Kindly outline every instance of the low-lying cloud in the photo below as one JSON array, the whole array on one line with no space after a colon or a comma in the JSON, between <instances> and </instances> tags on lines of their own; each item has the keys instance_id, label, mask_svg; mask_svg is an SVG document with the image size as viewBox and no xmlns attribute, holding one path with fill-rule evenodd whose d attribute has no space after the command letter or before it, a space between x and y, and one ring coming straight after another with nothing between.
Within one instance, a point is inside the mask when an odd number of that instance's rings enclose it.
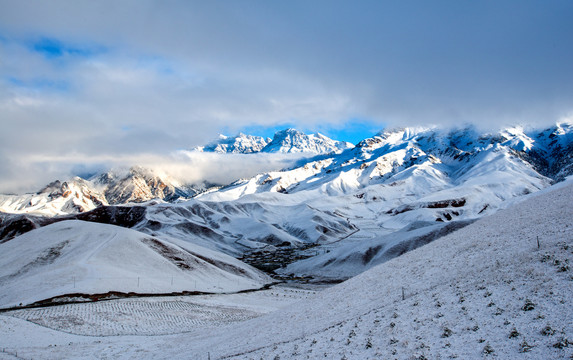
<instances>
[{"instance_id":1,"label":"low-lying cloud","mask_svg":"<svg viewBox=\"0 0 573 360\"><path fill-rule=\"evenodd\" d=\"M150 169L159 176L168 176L176 181L181 185L201 185L205 183L225 185L242 178L249 178L257 174L265 172L284 169L294 165L302 158L310 155L300 154L262 153L248 154L229 154L207 153L195 151L179 151L166 155L149 154L133 156L113 157L88 157L80 154L73 156L52 158L48 156L31 157L18 164L12 163L6 163L7 159L0 156L0 166L15 171L0 174L0 193L12 193L16 194L38 191L47 184L55 180L65 181L75 176L87 178L103 172L112 171L124 171L134 166L139 166Z\"/></svg>"}]
</instances>

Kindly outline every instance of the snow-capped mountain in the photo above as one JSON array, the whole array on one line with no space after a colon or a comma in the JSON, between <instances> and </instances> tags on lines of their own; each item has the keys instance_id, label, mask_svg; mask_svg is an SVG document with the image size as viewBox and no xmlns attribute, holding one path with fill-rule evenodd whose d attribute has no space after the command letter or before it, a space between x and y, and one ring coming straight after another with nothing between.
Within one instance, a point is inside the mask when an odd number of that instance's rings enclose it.
<instances>
[{"instance_id":1,"label":"snow-capped mountain","mask_svg":"<svg viewBox=\"0 0 573 360\"><path fill-rule=\"evenodd\" d=\"M0 195L0 211L10 213L32 213L50 216L88 211L102 205L107 205L108 201L103 192L99 191L91 182L75 176L73 179L63 182L57 180L51 183L36 193L21 195Z\"/></svg>"},{"instance_id":2,"label":"snow-capped mountain","mask_svg":"<svg viewBox=\"0 0 573 360\"><path fill-rule=\"evenodd\" d=\"M97 176L92 179L93 184L97 187L103 188L105 196L109 204L141 203L154 199L158 199L166 201L173 201L180 198L184 198L189 196L175 180L166 175L159 175L152 170L140 167L132 167L125 173L113 171Z\"/></svg>"},{"instance_id":3,"label":"snow-capped mountain","mask_svg":"<svg viewBox=\"0 0 573 360\"><path fill-rule=\"evenodd\" d=\"M276 132L272 140L260 151L270 153L305 153L324 154L351 148L354 146L347 142L333 140L319 133L308 135L291 128Z\"/></svg>"},{"instance_id":4,"label":"snow-capped mountain","mask_svg":"<svg viewBox=\"0 0 573 360\"><path fill-rule=\"evenodd\" d=\"M505 185L517 184L516 178L506 183L508 176L518 173L523 181L521 190L513 194L518 195L521 191L530 192L549 184L548 176L557 181L571 173L570 163L573 130L571 125L561 124L541 132L526 133L516 128L502 131L498 134L480 134L473 128L446 130L423 128L392 129L383 131L374 137L361 141L357 146L342 153L314 157L307 162L291 169L260 174L250 179L238 181L218 191L200 195L199 198L206 200L233 200L249 194L276 192L292 194L303 192L307 195L314 192L316 196L332 196L353 194L374 185L373 190L384 186L399 187L419 178L418 190L412 189L415 193L427 193L430 189L433 195L440 186L444 190L465 185L495 182ZM512 196L499 194L501 200ZM361 199L366 193L358 193Z\"/></svg>"},{"instance_id":5,"label":"snow-capped mountain","mask_svg":"<svg viewBox=\"0 0 573 360\"><path fill-rule=\"evenodd\" d=\"M514 149L529 162L533 164L537 171L559 182L573 173L573 123L568 123L560 123L555 126L536 133L532 132L526 135L508 136L508 140Z\"/></svg>"},{"instance_id":6,"label":"snow-capped mountain","mask_svg":"<svg viewBox=\"0 0 573 360\"><path fill-rule=\"evenodd\" d=\"M266 139L262 137L250 135L246 135L241 133L238 136L231 137L220 134L218 139L202 147L197 147L192 150L199 151L221 153L240 153L244 154L260 152L271 140L270 137Z\"/></svg>"},{"instance_id":7,"label":"snow-capped mountain","mask_svg":"<svg viewBox=\"0 0 573 360\"><path fill-rule=\"evenodd\" d=\"M141 203L156 199L169 202L184 198L190 197L190 191L181 186L174 180L167 175L158 175L153 170L140 167L133 167L127 170L114 170L95 176L88 180L77 177L65 182L57 180L48 185L35 194L15 195L0 195L0 212L11 213L26 213L50 216L78 213L89 211L103 205L108 205L134 203Z\"/></svg>"},{"instance_id":8,"label":"snow-capped mountain","mask_svg":"<svg viewBox=\"0 0 573 360\"><path fill-rule=\"evenodd\" d=\"M559 178L551 179L547 175L570 174L571 161L565 150L571 145L571 126L560 124L550 129L526 132L516 127L496 134L482 134L472 128L449 130L430 128L389 129L361 142L354 148L341 153L317 156L302 165L286 170L260 174L250 179L241 180L216 192L199 195L197 200L222 202L245 201L260 203L305 204L314 209L329 211L347 220L359 230L340 241L319 246L312 257L276 270L277 273L304 275L332 279L346 278L433 240L487 214L492 214L524 195L543 189ZM559 171L551 170L553 165ZM446 225L456 221L454 226Z\"/></svg>"},{"instance_id":9,"label":"snow-capped mountain","mask_svg":"<svg viewBox=\"0 0 573 360\"><path fill-rule=\"evenodd\" d=\"M291 128L275 132L273 139L256 136L240 134L233 137L222 135L216 140L203 147L197 147L192 150L198 151L222 153L240 153L244 154L261 152L266 153L298 153L323 154L348 149L354 146L347 142L333 140L319 133L308 135Z\"/></svg>"}]
</instances>

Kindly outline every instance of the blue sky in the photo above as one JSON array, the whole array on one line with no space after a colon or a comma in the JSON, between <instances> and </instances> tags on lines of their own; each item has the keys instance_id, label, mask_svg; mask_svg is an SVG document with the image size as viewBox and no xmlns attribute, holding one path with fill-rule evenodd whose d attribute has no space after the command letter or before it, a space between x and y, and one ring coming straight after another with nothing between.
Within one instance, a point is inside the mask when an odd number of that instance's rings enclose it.
<instances>
[{"instance_id":1,"label":"blue sky","mask_svg":"<svg viewBox=\"0 0 573 360\"><path fill-rule=\"evenodd\" d=\"M453 126L470 123L487 130L515 124L545 126L573 115L573 20L573 2L567 0L543 1L424 1L344 0L287 1L130 1L0 0L0 113L3 129L0 136L0 188L9 182L19 184L18 174L35 173L40 162L44 173L51 175L65 171L67 162L105 163L108 158L137 158L205 144L221 133L232 135L242 131L270 137L275 130L290 127L355 143L385 127L429 125Z\"/></svg>"}]
</instances>

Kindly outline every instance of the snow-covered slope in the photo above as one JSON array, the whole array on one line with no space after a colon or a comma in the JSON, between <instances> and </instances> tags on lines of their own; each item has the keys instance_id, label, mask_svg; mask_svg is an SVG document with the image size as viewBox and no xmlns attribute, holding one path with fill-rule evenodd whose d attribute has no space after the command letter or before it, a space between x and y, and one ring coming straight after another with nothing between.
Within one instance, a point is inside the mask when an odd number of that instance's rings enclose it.
<instances>
[{"instance_id":1,"label":"snow-covered slope","mask_svg":"<svg viewBox=\"0 0 573 360\"><path fill-rule=\"evenodd\" d=\"M125 293L168 293L185 291L224 292L258 288L271 281L266 275L231 257L176 239L165 240L132 230L110 225L75 221L62 221L24 234L0 245L0 307L25 305L54 297L71 294L105 294L113 291Z\"/></svg>"},{"instance_id":2,"label":"snow-covered slope","mask_svg":"<svg viewBox=\"0 0 573 360\"><path fill-rule=\"evenodd\" d=\"M573 260L573 239L571 230L573 214L573 184L568 185L535 196L512 207L480 220L458 231L370 270L344 283L319 293L314 299L301 302L283 311L270 314L219 332L198 337L186 345L199 352L210 351L213 358L228 356L232 358L296 358L309 356L313 358L396 358L400 359L447 358L479 359L490 356L501 358L564 359L573 355L573 324L571 320L573 291L570 264ZM246 339L238 334L254 334Z\"/></svg>"},{"instance_id":3,"label":"snow-covered slope","mask_svg":"<svg viewBox=\"0 0 573 360\"><path fill-rule=\"evenodd\" d=\"M279 249L302 249L309 245L328 244L337 241L357 230L348 220L329 211L322 211L303 204L292 205L263 203L253 201L219 202L204 202L192 200L181 204L165 204L147 208L146 219L136 228L148 233L166 234L175 238L184 239L208 248L239 257L248 252L263 249L273 253Z\"/></svg>"},{"instance_id":4,"label":"snow-covered slope","mask_svg":"<svg viewBox=\"0 0 573 360\"><path fill-rule=\"evenodd\" d=\"M407 252L427 244L448 234L470 224L471 221L456 221L445 223L441 222L435 223L414 223L400 230L384 235L368 234L361 237L357 234L343 242L326 247L315 256L290 264L277 272L284 274L297 274L301 276L311 276L324 280L338 280L351 278L375 266L402 255Z\"/></svg>"}]
</instances>

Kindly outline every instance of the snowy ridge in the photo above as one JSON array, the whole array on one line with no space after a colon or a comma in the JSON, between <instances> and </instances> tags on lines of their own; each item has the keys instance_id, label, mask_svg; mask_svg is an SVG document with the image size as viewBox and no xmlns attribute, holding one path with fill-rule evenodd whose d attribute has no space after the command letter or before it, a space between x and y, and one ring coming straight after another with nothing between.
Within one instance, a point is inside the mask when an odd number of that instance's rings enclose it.
<instances>
[{"instance_id":1,"label":"snowy ridge","mask_svg":"<svg viewBox=\"0 0 573 360\"><path fill-rule=\"evenodd\" d=\"M247 252L263 249L270 252L283 248L299 249L309 245L327 244L335 242L357 230L347 219L327 211L316 209L303 204L289 206L282 204L268 204L255 202L203 202L192 200L181 204L173 205L168 204L149 207L145 215L146 220L138 224L136 228L145 233L165 234L173 238L184 239L193 243L237 257Z\"/></svg>"},{"instance_id":2,"label":"snowy ridge","mask_svg":"<svg viewBox=\"0 0 573 360\"><path fill-rule=\"evenodd\" d=\"M0 211L8 213L32 213L50 216L88 211L102 205L107 205L108 202L104 194L96 189L90 182L75 176L72 180L66 182L54 181L35 194L28 194L19 196L15 195L0 195Z\"/></svg>"},{"instance_id":3,"label":"snowy ridge","mask_svg":"<svg viewBox=\"0 0 573 360\"><path fill-rule=\"evenodd\" d=\"M132 167L125 173L118 171L111 171L101 175L92 178L92 182L96 187L103 188L106 198L110 204L140 203L155 199L159 199L165 201L172 201L189 196L176 181L167 175L159 175L152 170L140 167Z\"/></svg>"}]
</instances>

